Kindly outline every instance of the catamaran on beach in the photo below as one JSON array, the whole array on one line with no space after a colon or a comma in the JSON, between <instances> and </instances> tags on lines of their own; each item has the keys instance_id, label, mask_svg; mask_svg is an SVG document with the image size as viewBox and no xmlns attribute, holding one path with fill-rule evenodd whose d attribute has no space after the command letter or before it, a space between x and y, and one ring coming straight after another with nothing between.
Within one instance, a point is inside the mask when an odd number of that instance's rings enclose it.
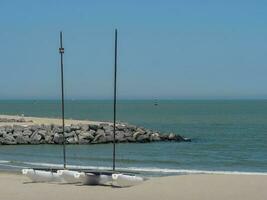
<instances>
[{"instance_id":1,"label":"catamaran on beach","mask_svg":"<svg viewBox=\"0 0 267 200\"><path fill-rule=\"evenodd\" d=\"M37 182L56 182L77 183L82 183L88 185L111 185L121 187L127 187L142 183L146 179L142 177L129 172L127 173L116 170L116 157L115 159L116 153L115 147L116 139L116 114L117 92L117 28L115 31L115 43L114 76L114 84L113 123L113 165L112 170L108 171L95 170L91 169L68 169L66 162L66 146L65 127L65 123L64 90L64 83L63 60L64 49L63 46L63 35L60 31L60 45L59 52L61 56L60 58L61 68L61 103L62 119L63 149L63 169L47 168L22 169L22 174L28 176L32 181Z\"/></svg>"}]
</instances>

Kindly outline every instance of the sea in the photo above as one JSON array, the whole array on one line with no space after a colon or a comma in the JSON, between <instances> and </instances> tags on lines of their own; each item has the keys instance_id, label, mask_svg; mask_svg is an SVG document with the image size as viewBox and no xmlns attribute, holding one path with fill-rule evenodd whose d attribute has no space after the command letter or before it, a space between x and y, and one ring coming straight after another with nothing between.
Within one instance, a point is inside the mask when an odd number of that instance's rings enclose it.
<instances>
[{"instance_id":1,"label":"sea","mask_svg":"<svg viewBox=\"0 0 267 200\"><path fill-rule=\"evenodd\" d=\"M267 100L156 100L119 100L117 106L117 115L118 121L136 125L166 133L176 133L192 139L192 142L165 142L136 144L132 143L116 144L116 169L121 170L132 171L145 174L149 176L164 176L182 174L194 174L198 173L211 174L256 174L267 175ZM26 167L62 167L63 155L61 145L0 145L0 170L17 171ZM66 145L67 163L69 167L99 169L107 170L112 168L112 144L101 144L97 145ZM60 101L56 100L0 100L0 114L61 118ZM104 121L113 121L113 105L111 100L66 100L65 105L65 114L67 119L76 119Z\"/></svg>"}]
</instances>

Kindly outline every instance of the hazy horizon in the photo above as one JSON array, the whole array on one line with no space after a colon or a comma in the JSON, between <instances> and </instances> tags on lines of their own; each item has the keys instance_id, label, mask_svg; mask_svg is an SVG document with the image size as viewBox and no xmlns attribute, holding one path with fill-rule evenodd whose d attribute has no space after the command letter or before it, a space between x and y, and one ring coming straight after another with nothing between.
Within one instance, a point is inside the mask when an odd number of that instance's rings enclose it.
<instances>
[{"instance_id":1,"label":"hazy horizon","mask_svg":"<svg viewBox=\"0 0 267 200\"><path fill-rule=\"evenodd\" d=\"M118 99L117 97L117 101L232 101L230 100L237 101L266 101L267 99L267 98L130 98L126 98ZM0 101L61 101L61 99L57 98L58 99L49 98L45 99L31 98L33 99L27 98L29 99L0 99ZM77 99L71 98L65 98L65 101L113 101L113 99L111 98L105 98L101 99L95 98L88 99L76 98Z\"/></svg>"}]
</instances>

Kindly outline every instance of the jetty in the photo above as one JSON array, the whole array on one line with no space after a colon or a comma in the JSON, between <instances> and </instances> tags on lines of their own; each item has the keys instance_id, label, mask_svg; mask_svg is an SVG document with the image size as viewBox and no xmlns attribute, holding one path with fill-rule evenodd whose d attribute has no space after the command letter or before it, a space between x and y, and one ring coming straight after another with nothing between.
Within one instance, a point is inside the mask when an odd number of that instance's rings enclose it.
<instances>
[{"instance_id":1,"label":"jetty","mask_svg":"<svg viewBox=\"0 0 267 200\"><path fill-rule=\"evenodd\" d=\"M62 144L64 140L62 127L60 124L60 119L31 117L9 116L0 116L0 145L6 145L29 144L35 145L40 144ZM108 122L101 122L81 120L66 120L65 131L64 129L66 144L96 144L113 143L113 124ZM139 143L162 142L187 142L191 141L190 139L174 133L163 133L142 127L137 126L124 123L117 123L116 128L115 143Z\"/></svg>"}]
</instances>

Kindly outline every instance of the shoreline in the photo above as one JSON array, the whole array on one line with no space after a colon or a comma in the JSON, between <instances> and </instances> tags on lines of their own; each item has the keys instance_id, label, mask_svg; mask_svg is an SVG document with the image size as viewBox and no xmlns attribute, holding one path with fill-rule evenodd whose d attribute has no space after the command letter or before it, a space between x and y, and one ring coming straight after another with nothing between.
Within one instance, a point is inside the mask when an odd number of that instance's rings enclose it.
<instances>
[{"instance_id":1,"label":"shoreline","mask_svg":"<svg viewBox=\"0 0 267 200\"><path fill-rule=\"evenodd\" d=\"M139 173L145 176L150 177L165 177L170 176L193 175L235 175L256 176L267 176L267 171L253 171L223 170L219 170L205 169L207 170L199 169L180 169L164 168L142 167L117 167L117 170L130 172L135 173ZM0 160L0 172L8 172L12 173L14 172L18 172L24 168L32 168L36 167L41 168L62 168L62 164L49 163L18 161L15 162L6 160ZM102 170L106 171L112 168L109 166L82 165L67 164L67 169L83 169Z\"/></svg>"},{"instance_id":2,"label":"shoreline","mask_svg":"<svg viewBox=\"0 0 267 200\"><path fill-rule=\"evenodd\" d=\"M136 199L159 200L165 199L172 200L180 199L181 200L227 200L266 200L267 192L265 188L267 184L267 176L251 175L252 176L244 175L186 175L152 178L139 185L127 188L117 188L106 186L92 186L65 184L49 183L33 183L26 177L20 174L0 173L0 199L19 200L32 200L39 199L41 200L50 199L69 200L77 199L78 200L85 200L89 197L95 200L104 200L108 197L112 199L122 200L127 199L132 200Z\"/></svg>"}]
</instances>

